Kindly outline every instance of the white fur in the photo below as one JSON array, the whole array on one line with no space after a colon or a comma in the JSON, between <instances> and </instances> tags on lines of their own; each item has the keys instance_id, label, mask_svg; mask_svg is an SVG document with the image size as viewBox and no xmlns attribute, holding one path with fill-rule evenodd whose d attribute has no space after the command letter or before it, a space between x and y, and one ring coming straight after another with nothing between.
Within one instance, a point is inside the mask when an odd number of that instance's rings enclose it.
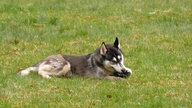
<instances>
[{"instance_id":1,"label":"white fur","mask_svg":"<svg viewBox=\"0 0 192 108\"><path fill-rule=\"evenodd\" d=\"M117 60L114 56L113 59L114 61L118 61Z\"/></svg>"},{"instance_id":2,"label":"white fur","mask_svg":"<svg viewBox=\"0 0 192 108\"><path fill-rule=\"evenodd\" d=\"M121 58L121 56L119 55L117 57L119 61Z\"/></svg>"},{"instance_id":3,"label":"white fur","mask_svg":"<svg viewBox=\"0 0 192 108\"><path fill-rule=\"evenodd\" d=\"M22 76L26 76L32 71L37 71L37 68L35 67L30 67L28 68L27 68L23 70L20 71L20 73Z\"/></svg>"},{"instance_id":4,"label":"white fur","mask_svg":"<svg viewBox=\"0 0 192 108\"><path fill-rule=\"evenodd\" d=\"M124 66L124 57L121 53L122 61L121 60L122 67L123 67L131 74L132 74L132 70Z\"/></svg>"}]
</instances>

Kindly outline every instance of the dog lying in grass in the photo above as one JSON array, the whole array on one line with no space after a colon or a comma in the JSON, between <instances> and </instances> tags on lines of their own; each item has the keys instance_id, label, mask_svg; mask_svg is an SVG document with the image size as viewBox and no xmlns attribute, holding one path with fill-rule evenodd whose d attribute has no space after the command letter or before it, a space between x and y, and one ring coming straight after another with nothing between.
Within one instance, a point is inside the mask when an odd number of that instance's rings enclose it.
<instances>
[{"instance_id":1,"label":"dog lying in grass","mask_svg":"<svg viewBox=\"0 0 192 108\"><path fill-rule=\"evenodd\" d=\"M30 67L23 69L19 72L22 76L26 76L27 75L32 71L36 72L44 78L51 78L52 75L59 76L67 76L76 75L90 77L94 77L112 79L122 78L126 78L132 74L132 70L124 66L124 57L122 52L120 48L120 44L118 40L118 38L116 38L115 42L112 44L105 44L104 41L98 49L97 49L92 53L82 56L73 56L58 54L49 56L43 60Z\"/></svg>"}]
</instances>

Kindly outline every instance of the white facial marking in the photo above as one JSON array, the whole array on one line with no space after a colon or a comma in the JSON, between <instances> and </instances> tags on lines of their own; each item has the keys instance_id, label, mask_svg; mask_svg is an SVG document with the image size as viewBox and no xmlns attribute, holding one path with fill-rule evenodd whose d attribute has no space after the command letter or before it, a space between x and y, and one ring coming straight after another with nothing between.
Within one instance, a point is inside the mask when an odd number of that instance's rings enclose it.
<instances>
[{"instance_id":1,"label":"white facial marking","mask_svg":"<svg viewBox=\"0 0 192 108\"><path fill-rule=\"evenodd\" d=\"M117 58L118 59L122 60L120 62L116 64L112 64L111 61L106 60L105 63L105 67L108 69L112 71L114 69L114 70L120 73L122 73L122 70L126 70L128 73L132 74L132 70L126 67L125 68L124 62L124 58L122 54L118 56L116 57L118 58L113 57L114 62L116 60L117 62ZM111 70L110 66L111 67L114 68L112 70Z\"/></svg>"},{"instance_id":2,"label":"white facial marking","mask_svg":"<svg viewBox=\"0 0 192 108\"><path fill-rule=\"evenodd\" d=\"M113 61L117 62L116 61L118 60L114 57L113 56Z\"/></svg>"},{"instance_id":3,"label":"white facial marking","mask_svg":"<svg viewBox=\"0 0 192 108\"><path fill-rule=\"evenodd\" d=\"M130 73L132 74L132 70L124 66L124 57L125 56L121 55L122 59L121 63L124 68Z\"/></svg>"},{"instance_id":4,"label":"white facial marking","mask_svg":"<svg viewBox=\"0 0 192 108\"><path fill-rule=\"evenodd\" d=\"M112 65L111 65L117 72L121 72L122 68L119 64L120 63Z\"/></svg>"},{"instance_id":5,"label":"white facial marking","mask_svg":"<svg viewBox=\"0 0 192 108\"><path fill-rule=\"evenodd\" d=\"M122 54L121 56L117 56L118 59L121 59L120 63L112 65L111 65L116 71L121 73L123 69L124 70L125 69L126 70L128 70L126 71L132 74L132 70L126 67L125 68L124 62L124 58Z\"/></svg>"},{"instance_id":6,"label":"white facial marking","mask_svg":"<svg viewBox=\"0 0 192 108\"><path fill-rule=\"evenodd\" d=\"M119 61L121 58L121 56L119 55L117 57Z\"/></svg>"}]
</instances>

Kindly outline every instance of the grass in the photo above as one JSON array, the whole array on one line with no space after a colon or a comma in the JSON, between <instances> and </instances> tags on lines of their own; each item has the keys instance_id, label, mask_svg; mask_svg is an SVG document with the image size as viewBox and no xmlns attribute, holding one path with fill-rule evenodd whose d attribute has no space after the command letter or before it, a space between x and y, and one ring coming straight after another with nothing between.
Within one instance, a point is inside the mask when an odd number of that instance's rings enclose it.
<instances>
[{"instance_id":1,"label":"grass","mask_svg":"<svg viewBox=\"0 0 192 108\"><path fill-rule=\"evenodd\" d=\"M20 0L16 1L10 0L1 0L0 3L0 62L0 107L75 107L73 108L82 107L118 107L122 108L131 107L164 107L162 108L192 107L192 55L192 10L190 0L181 1L179 0L160 1L156 0L103 0L92 1L86 0L45 0L41 1L37 0ZM133 70L133 75L124 81L111 81L103 79L85 78L75 76L71 78L61 78L53 77L51 80L43 79L35 73L33 73L26 77L21 77L15 73L20 69L29 66L44 58L49 55L57 53L75 55L82 55L90 53L100 46L102 42L111 43L114 41L115 37L119 37L125 57L125 65Z\"/></svg>"}]
</instances>

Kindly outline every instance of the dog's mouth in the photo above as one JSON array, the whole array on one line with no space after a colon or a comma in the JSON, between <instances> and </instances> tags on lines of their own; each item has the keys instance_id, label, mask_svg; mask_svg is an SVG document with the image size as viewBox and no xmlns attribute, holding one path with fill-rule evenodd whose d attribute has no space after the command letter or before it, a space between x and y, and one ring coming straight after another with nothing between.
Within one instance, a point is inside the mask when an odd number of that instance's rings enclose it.
<instances>
[{"instance_id":1,"label":"dog's mouth","mask_svg":"<svg viewBox=\"0 0 192 108\"><path fill-rule=\"evenodd\" d=\"M132 74L129 72L122 72L122 73L115 71L113 74L113 76L117 77L126 78L130 76Z\"/></svg>"}]
</instances>

